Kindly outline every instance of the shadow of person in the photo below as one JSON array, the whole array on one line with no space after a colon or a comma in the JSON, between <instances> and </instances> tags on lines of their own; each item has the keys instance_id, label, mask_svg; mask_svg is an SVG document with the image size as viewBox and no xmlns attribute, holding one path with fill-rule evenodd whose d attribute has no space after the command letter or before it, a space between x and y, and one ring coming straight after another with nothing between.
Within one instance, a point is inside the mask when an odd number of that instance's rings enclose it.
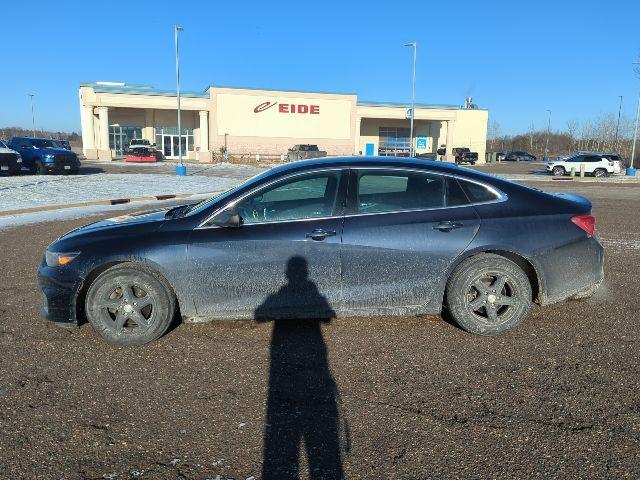
<instances>
[{"instance_id":1,"label":"shadow of person","mask_svg":"<svg viewBox=\"0 0 640 480\"><path fill-rule=\"evenodd\" d=\"M270 355L269 384L264 441L262 479L299 479L300 471L300 447L303 442L309 466L309 479L344 479L340 449L338 397L337 388L328 364L327 349L321 330L321 323L328 322L336 316L326 298L319 293L315 283L309 279L307 262L303 257L295 256L287 261L286 274L288 282L276 293L268 297L255 311L255 319L260 322L273 321Z\"/></svg>"}]
</instances>

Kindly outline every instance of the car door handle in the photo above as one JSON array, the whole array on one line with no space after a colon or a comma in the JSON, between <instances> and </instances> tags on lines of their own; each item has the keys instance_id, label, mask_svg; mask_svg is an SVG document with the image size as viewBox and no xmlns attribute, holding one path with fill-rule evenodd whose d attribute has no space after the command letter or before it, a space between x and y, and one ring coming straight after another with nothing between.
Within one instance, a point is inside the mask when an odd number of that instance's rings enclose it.
<instances>
[{"instance_id":1,"label":"car door handle","mask_svg":"<svg viewBox=\"0 0 640 480\"><path fill-rule=\"evenodd\" d=\"M337 235L335 231L329 231L321 229L316 229L311 232L306 234L306 238L311 238L312 240L319 241L323 240L327 237L333 236Z\"/></svg>"},{"instance_id":2,"label":"car door handle","mask_svg":"<svg viewBox=\"0 0 640 480\"><path fill-rule=\"evenodd\" d=\"M463 224L459 222L447 221L443 221L432 227L434 228L432 229L443 232L448 232L454 229L460 228L464 226Z\"/></svg>"}]
</instances>

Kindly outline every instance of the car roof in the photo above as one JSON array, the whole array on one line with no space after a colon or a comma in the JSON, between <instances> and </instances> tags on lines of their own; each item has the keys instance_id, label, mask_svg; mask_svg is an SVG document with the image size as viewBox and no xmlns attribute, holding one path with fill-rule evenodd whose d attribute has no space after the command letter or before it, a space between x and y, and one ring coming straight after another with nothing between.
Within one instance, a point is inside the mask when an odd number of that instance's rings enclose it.
<instances>
[{"instance_id":1,"label":"car roof","mask_svg":"<svg viewBox=\"0 0 640 480\"><path fill-rule=\"evenodd\" d=\"M41 137L30 137L18 136L14 136L16 137L12 137L12 139L31 140L47 140L58 141L55 139L53 139Z\"/></svg>"},{"instance_id":2,"label":"car roof","mask_svg":"<svg viewBox=\"0 0 640 480\"><path fill-rule=\"evenodd\" d=\"M433 172L454 175L484 181L495 185L508 181L486 173L459 166L453 163L430 160L422 158L366 156L350 156L346 157L325 157L314 159L296 161L275 167L267 171L263 175L281 175L318 168L348 168L381 167L417 169L427 169Z\"/></svg>"}]
</instances>

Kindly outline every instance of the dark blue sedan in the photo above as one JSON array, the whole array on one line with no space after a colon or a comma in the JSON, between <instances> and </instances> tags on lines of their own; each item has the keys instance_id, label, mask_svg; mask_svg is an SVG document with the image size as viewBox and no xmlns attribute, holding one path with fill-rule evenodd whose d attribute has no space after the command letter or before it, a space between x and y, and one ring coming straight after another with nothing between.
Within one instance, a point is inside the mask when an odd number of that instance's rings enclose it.
<instances>
[{"instance_id":1,"label":"dark blue sedan","mask_svg":"<svg viewBox=\"0 0 640 480\"><path fill-rule=\"evenodd\" d=\"M595 237L590 201L578 195L548 193L452 165L415 159L361 157L357 158L329 158L293 163L267 171L215 198L198 203L100 221L65 234L48 247L38 275L44 299L43 313L49 320L72 327L85 317L105 340L120 345L140 345L161 337L176 316L187 323L213 319L328 318L335 316L386 314L440 314L444 307L464 330L483 335L496 335L516 327L525 317L534 302L542 305L591 295L603 279L603 248Z\"/></svg>"}]
</instances>

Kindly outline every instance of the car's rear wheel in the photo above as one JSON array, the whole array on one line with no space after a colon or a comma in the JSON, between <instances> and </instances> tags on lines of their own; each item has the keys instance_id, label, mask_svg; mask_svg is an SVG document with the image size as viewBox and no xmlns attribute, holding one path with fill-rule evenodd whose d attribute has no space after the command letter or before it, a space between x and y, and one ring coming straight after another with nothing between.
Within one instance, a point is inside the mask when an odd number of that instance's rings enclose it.
<instances>
[{"instance_id":1,"label":"car's rear wheel","mask_svg":"<svg viewBox=\"0 0 640 480\"><path fill-rule=\"evenodd\" d=\"M599 168L594 171L594 176L599 178L603 178L607 176L607 171L604 169Z\"/></svg>"},{"instance_id":2,"label":"car's rear wheel","mask_svg":"<svg viewBox=\"0 0 640 480\"><path fill-rule=\"evenodd\" d=\"M108 342L120 346L134 346L146 344L162 336L171 324L176 310L176 299L169 284L159 275L143 266L128 264L121 264L110 268L98 276L92 283L87 291L85 308L87 318L96 332Z\"/></svg>"},{"instance_id":3,"label":"car's rear wheel","mask_svg":"<svg viewBox=\"0 0 640 480\"><path fill-rule=\"evenodd\" d=\"M532 303L532 291L530 282L525 272L515 263L501 256L493 254L479 254L464 261L456 269L449 280L446 291L446 298L449 311L458 325L465 330L480 335L497 335L517 327L527 315Z\"/></svg>"},{"instance_id":4,"label":"car's rear wheel","mask_svg":"<svg viewBox=\"0 0 640 480\"><path fill-rule=\"evenodd\" d=\"M554 168L553 166L552 172L553 176L561 176L565 175L565 171L564 167L560 166L555 166Z\"/></svg>"}]
</instances>

